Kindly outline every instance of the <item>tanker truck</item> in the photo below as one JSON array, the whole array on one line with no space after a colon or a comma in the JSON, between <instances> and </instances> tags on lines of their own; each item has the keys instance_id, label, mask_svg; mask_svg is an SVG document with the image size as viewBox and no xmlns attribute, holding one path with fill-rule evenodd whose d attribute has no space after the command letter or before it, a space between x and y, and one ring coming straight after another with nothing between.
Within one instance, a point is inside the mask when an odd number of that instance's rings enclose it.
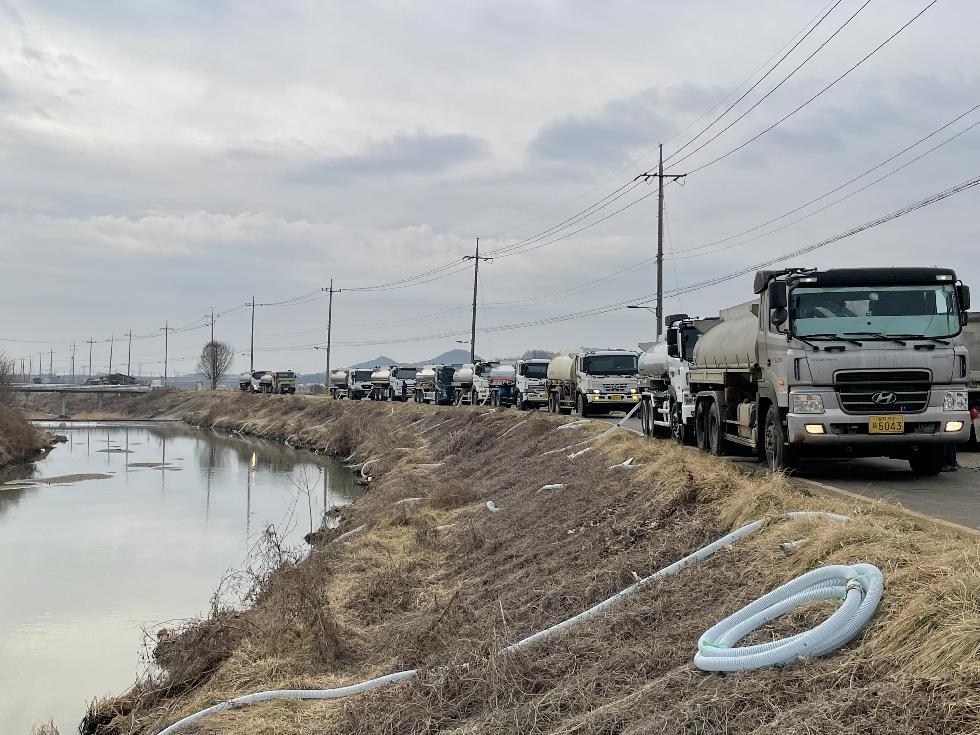
<instances>
[{"instance_id":1,"label":"tanker truck","mask_svg":"<svg viewBox=\"0 0 980 735\"><path fill-rule=\"evenodd\" d=\"M795 268L755 273L756 300L721 311L721 322L703 335L695 346L688 380L695 399L694 426L698 448L720 456L742 446L776 471L793 468L799 459L815 457L889 457L908 461L914 474L933 475L942 469L946 445L969 438L968 357L961 337L969 306L969 289L947 268L855 268L822 270Z\"/></svg>"},{"instance_id":2,"label":"tanker truck","mask_svg":"<svg viewBox=\"0 0 980 735\"><path fill-rule=\"evenodd\" d=\"M414 390L417 372L417 368L413 365L404 365L392 367L389 377L388 396L391 401L407 401L409 397L414 395Z\"/></svg>"},{"instance_id":3,"label":"tanker truck","mask_svg":"<svg viewBox=\"0 0 980 735\"><path fill-rule=\"evenodd\" d=\"M689 370L695 344L702 334L719 322L717 317L708 319L692 318L685 314L675 314L665 317L666 334L663 341L640 344L642 351L639 357L639 386L641 394L640 421L643 433L647 436L671 435L679 443L694 443L693 419L695 406L688 379Z\"/></svg>"},{"instance_id":4,"label":"tanker truck","mask_svg":"<svg viewBox=\"0 0 980 735\"><path fill-rule=\"evenodd\" d=\"M583 418L591 414L608 412L618 410L630 411L639 402L637 366L638 355L635 351L616 349L589 349L556 356L549 362L547 373L548 407L552 413L569 414L575 408Z\"/></svg>"},{"instance_id":5,"label":"tanker truck","mask_svg":"<svg viewBox=\"0 0 980 735\"><path fill-rule=\"evenodd\" d=\"M246 392L251 389L251 372L244 372L240 374L239 382L240 391Z\"/></svg>"},{"instance_id":6,"label":"tanker truck","mask_svg":"<svg viewBox=\"0 0 980 735\"><path fill-rule=\"evenodd\" d=\"M514 404L518 410L535 409L548 405L547 374L549 359L530 359L528 360L517 360L516 365L515 389L516 393Z\"/></svg>"},{"instance_id":7,"label":"tanker truck","mask_svg":"<svg viewBox=\"0 0 980 735\"><path fill-rule=\"evenodd\" d=\"M492 369L487 376L489 388L489 405L496 407L508 407L515 404L516 394L516 371L514 365L500 364Z\"/></svg>"},{"instance_id":8,"label":"tanker truck","mask_svg":"<svg viewBox=\"0 0 980 735\"><path fill-rule=\"evenodd\" d=\"M377 400L386 401L388 397L392 367L375 367L371 372L370 378L372 386L367 398L373 401Z\"/></svg>"},{"instance_id":9,"label":"tanker truck","mask_svg":"<svg viewBox=\"0 0 980 735\"><path fill-rule=\"evenodd\" d=\"M348 371L344 370L337 370L330 373L329 381L329 393L333 399L341 399L347 397L347 391Z\"/></svg>"},{"instance_id":10,"label":"tanker truck","mask_svg":"<svg viewBox=\"0 0 980 735\"><path fill-rule=\"evenodd\" d=\"M455 373L462 365L427 365L417 372L415 380L414 391L415 402L422 403L444 405L451 405L454 401L454 394L453 377Z\"/></svg>"},{"instance_id":11,"label":"tanker truck","mask_svg":"<svg viewBox=\"0 0 980 735\"><path fill-rule=\"evenodd\" d=\"M454 404L459 405L467 404L474 405L488 401L490 396L489 375L493 368L499 365L499 361L479 361L481 362L464 364L458 368L453 377L454 395Z\"/></svg>"}]
</instances>

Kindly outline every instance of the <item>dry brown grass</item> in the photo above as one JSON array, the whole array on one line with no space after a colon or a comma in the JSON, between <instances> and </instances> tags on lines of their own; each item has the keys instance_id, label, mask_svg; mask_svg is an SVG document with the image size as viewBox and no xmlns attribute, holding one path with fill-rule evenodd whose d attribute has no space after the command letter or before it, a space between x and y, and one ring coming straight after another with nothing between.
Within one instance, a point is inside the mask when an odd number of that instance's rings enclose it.
<instances>
[{"instance_id":1,"label":"dry brown grass","mask_svg":"<svg viewBox=\"0 0 980 735\"><path fill-rule=\"evenodd\" d=\"M51 443L52 437L44 432L40 431L28 422L20 410L12 406L0 402L0 466L12 463L21 462L36 457Z\"/></svg>"},{"instance_id":2,"label":"dry brown grass","mask_svg":"<svg viewBox=\"0 0 980 735\"><path fill-rule=\"evenodd\" d=\"M421 666L426 673L412 682L343 701L267 703L207 720L204 731L219 733L749 733L963 733L980 731L980 546L937 532L883 504L867 507L815 497L781 476L746 477L735 466L682 447L614 431L592 451L568 461L571 450L547 454L605 430L605 425L556 432L563 420L545 414L298 399L278 401L247 396L183 397L164 394L148 400L145 410L181 412L197 423L243 430L364 461L373 457L371 492L342 514L339 529L321 529L312 555L263 579L237 648L204 680L179 698L136 711L126 732L146 732L223 698L263 688L336 686L407 667ZM886 575L886 595L869 628L837 654L791 666L727 677L699 672L690 664L698 637L712 624L760 594L815 566L860 561L876 563ZM499 647L565 618L749 520L806 509L839 511L853 516L845 525L815 518L772 522L751 538L630 598L600 617L515 656L494 656ZM827 616L826 606L811 606L779 619L756 635L758 640L794 632ZM343 544L328 540L362 524L369 528ZM808 538L787 557L777 550L779 541ZM608 467L631 456L640 467L610 472ZM494 500L501 512L488 513L485 501ZM565 483L559 490L538 490L551 483Z\"/></svg>"}]
</instances>

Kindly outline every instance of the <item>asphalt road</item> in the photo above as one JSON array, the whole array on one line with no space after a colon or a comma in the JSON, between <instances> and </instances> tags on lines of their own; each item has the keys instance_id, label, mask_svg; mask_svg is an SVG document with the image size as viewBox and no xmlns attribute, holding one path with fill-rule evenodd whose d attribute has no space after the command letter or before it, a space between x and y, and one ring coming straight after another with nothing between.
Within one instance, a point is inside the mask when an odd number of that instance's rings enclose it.
<instances>
[{"instance_id":1,"label":"asphalt road","mask_svg":"<svg viewBox=\"0 0 980 735\"><path fill-rule=\"evenodd\" d=\"M934 477L913 476L906 461L875 458L844 460L825 460L803 463L794 476L802 482L813 482L866 497L897 502L909 510L980 531L980 452L959 452L961 470L954 473L943 473ZM633 418L624 423L624 427L640 432L640 420ZM611 423L617 423L625 414L615 414L609 417L596 417ZM759 466L752 459L737 457L733 461L753 466Z\"/></svg>"}]
</instances>

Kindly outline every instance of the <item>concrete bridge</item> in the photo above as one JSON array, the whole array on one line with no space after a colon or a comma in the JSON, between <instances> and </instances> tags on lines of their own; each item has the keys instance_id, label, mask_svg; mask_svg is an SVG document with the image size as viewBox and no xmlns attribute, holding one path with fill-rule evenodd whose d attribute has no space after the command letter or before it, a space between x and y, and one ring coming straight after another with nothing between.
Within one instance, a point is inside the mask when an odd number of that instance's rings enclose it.
<instances>
[{"instance_id":1,"label":"concrete bridge","mask_svg":"<svg viewBox=\"0 0 980 735\"><path fill-rule=\"evenodd\" d=\"M144 394L152 390L150 386L144 385L90 385L68 384L31 384L14 384L9 387L12 392L20 393L26 396L32 393L51 393L58 394L60 398L59 417L68 418L68 395L73 394L95 394L97 398L97 410L102 408L104 395Z\"/></svg>"}]
</instances>

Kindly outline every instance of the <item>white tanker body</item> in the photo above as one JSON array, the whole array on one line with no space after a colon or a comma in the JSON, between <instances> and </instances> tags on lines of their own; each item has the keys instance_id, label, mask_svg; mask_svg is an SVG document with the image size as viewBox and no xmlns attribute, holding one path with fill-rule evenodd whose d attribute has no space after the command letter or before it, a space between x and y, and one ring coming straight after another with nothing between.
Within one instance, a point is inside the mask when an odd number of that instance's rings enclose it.
<instances>
[{"instance_id":1,"label":"white tanker body","mask_svg":"<svg viewBox=\"0 0 980 735\"><path fill-rule=\"evenodd\" d=\"M392 369L391 367L375 367L371 373L370 379L372 384L372 388L368 396L370 400L387 400Z\"/></svg>"},{"instance_id":2,"label":"white tanker body","mask_svg":"<svg viewBox=\"0 0 980 735\"><path fill-rule=\"evenodd\" d=\"M550 412L568 414L574 409L583 417L596 413L605 413L616 410L631 411L639 402L637 355L636 351L613 349L590 349L557 356L550 361L547 371L548 404Z\"/></svg>"},{"instance_id":3,"label":"white tanker body","mask_svg":"<svg viewBox=\"0 0 980 735\"><path fill-rule=\"evenodd\" d=\"M969 289L947 268L853 268L824 270L794 269L757 272L755 282L756 301L722 312L722 322L697 341L688 378L695 401L694 427L699 447L716 455L725 454L733 443L748 448L775 470L790 469L802 458L881 456L907 460L915 474L930 475L942 470L946 445L967 440L970 434L967 356L962 337L969 306Z\"/></svg>"},{"instance_id":4,"label":"white tanker body","mask_svg":"<svg viewBox=\"0 0 980 735\"><path fill-rule=\"evenodd\" d=\"M491 371L500 364L499 361L481 361L474 364L463 364L453 374L452 382L454 389L454 401L455 405L469 404L474 405L487 402L490 397L490 391L489 376Z\"/></svg>"}]
</instances>

